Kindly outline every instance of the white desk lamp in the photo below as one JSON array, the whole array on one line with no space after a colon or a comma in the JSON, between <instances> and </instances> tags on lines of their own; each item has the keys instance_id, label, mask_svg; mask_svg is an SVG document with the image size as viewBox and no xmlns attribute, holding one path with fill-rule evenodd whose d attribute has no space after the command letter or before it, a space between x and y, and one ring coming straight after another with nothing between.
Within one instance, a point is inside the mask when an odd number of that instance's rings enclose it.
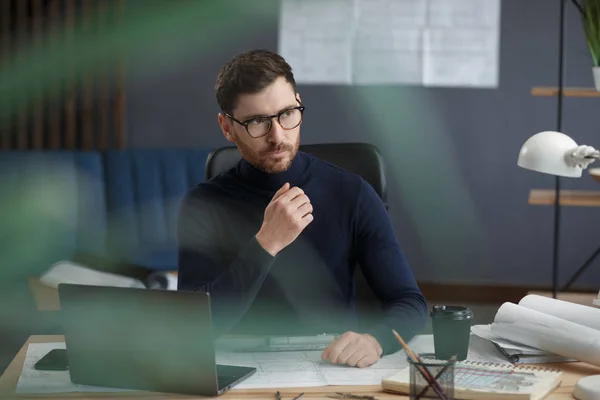
<instances>
[{"instance_id":1,"label":"white desk lamp","mask_svg":"<svg viewBox=\"0 0 600 400\"><path fill-rule=\"evenodd\" d=\"M522 147L518 159L518 165L523 168L547 174L576 178L581 177L583 169L600 157L600 152L592 147L578 144L572 139L563 133L552 131L545 131L536 134L529 138ZM574 388L573 397L579 400L600 400L600 375L593 375L579 379ZM598 297L592 301L594 305L600 306L600 291Z\"/></svg>"},{"instance_id":2,"label":"white desk lamp","mask_svg":"<svg viewBox=\"0 0 600 400\"><path fill-rule=\"evenodd\" d=\"M560 176L577 178L582 176L582 170L586 168L591 163L600 157L600 152L592 147L578 144L568 136L562 133L553 131L544 131L534 135L527 140L522 147L518 159L518 165L523 168L543 173Z\"/></svg>"}]
</instances>

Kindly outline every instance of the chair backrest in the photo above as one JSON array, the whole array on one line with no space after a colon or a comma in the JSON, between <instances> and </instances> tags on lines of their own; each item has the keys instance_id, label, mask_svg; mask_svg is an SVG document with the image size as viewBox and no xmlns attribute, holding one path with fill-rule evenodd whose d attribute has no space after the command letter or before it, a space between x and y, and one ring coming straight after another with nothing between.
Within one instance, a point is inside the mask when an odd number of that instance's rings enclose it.
<instances>
[{"instance_id":1,"label":"chair backrest","mask_svg":"<svg viewBox=\"0 0 600 400\"><path fill-rule=\"evenodd\" d=\"M372 186L387 207L387 192L383 161L381 154L376 146L366 143L329 143L325 144L317 144L301 145L300 150L310 154L322 160L360 176ZM205 172L207 180L219 175L234 167L241 157L236 146L226 146L212 151L207 158Z\"/></svg>"}]
</instances>

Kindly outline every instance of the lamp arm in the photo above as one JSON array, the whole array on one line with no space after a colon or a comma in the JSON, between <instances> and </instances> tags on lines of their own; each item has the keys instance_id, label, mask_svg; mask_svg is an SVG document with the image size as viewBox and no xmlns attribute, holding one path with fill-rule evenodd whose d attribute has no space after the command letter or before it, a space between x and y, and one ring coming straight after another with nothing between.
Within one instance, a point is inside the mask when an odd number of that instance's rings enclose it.
<instances>
[{"instance_id":1,"label":"lamp arm","mask_svg":"<svg viewBox=\"0 0 600 400\"><path fill-rule=\"evenodd\" d=\"M577 147L566 152L565 157L565 162L571 167L578 167L584 169L586 168L597 159L600 159L600 151L590 146L582 145Z\"/></svg>"}]
</instances>

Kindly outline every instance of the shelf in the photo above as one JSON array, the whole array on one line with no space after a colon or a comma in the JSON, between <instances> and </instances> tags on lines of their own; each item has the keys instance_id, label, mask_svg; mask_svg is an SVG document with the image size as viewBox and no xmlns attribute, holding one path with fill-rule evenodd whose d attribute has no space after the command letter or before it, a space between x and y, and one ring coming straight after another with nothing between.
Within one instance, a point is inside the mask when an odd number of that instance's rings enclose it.
<instances>
[{"instance_id":1,"label":"shelf","mask_svg":"<svg viewBox=\"0 0 600 400\"><path fill-rule=\"evenodd\" d=\"M561 190L559 201L561 205L566 206L600 207L600 191L568 190ZM555 201L555 191L552 189L532 189L529 194L528 203L532 205L553 205Z\"/></svg>"},{"instance_id":2,"label":"shelf","mask_svg":"<svg viewBox=\"0 0 600 400\"><path fill-rule=\"evenodd\" d=\"M594 88L572 87L564 87L563 90L563 96L568 97L596 97L600 98L600 91L598 91ZM531 90L531 95L536 96L557 96L559 92L558 87L533 87Z\"/></svg>"}]
</instances>

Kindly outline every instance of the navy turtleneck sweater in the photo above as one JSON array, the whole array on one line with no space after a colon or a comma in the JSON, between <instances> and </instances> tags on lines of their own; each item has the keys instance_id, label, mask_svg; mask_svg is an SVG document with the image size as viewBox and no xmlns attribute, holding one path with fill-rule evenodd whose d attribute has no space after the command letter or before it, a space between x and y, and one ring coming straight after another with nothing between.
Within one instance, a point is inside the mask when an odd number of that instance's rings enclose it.
<instances>
[{"instance_id":1,"label":"navy turtleneck sweater","mask_svg":"<svg viewBox=\"0 0 600 400\"><path fill-rule=\"evenodd\" d=\"M360 177L299 151L290 168L283 173L271 174L260 171L242 159L234 169L197 186L188 193L181 206L178 230L179 240L179 290L207 291L211 294L214 327L217 335L225 333L298 335L321 333L342 333L349 330L371 334L380 342L386 355L399 348L391 329L397 330L407 342L424 327L426 319L426 303L395 237L387 211L373 188ZM273 257L257 243L255 236L262 224L265 209L275 193L286 182L302 188L311 201L314 219L293 243ZM357 265L361 268L364 277L381 304L381 308L358 316L355 300L354 272Z\"/></svg>"}]
</instances>

